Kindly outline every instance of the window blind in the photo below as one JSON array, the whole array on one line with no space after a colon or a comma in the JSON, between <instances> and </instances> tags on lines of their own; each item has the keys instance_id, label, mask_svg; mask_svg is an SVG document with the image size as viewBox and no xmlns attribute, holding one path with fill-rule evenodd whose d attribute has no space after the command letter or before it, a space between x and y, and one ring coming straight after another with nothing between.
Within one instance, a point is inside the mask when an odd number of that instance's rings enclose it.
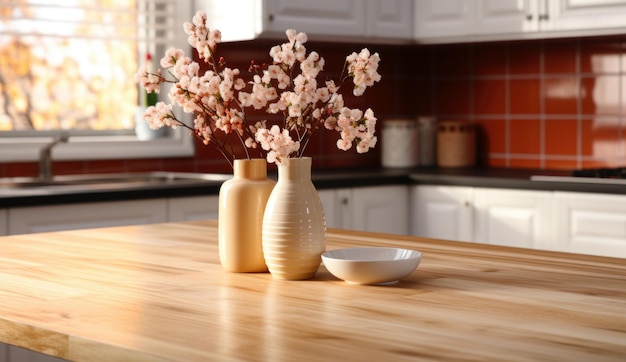
<instances>
[{"instance_id":1,"label":"window blind","mask_svg":"<svg viewBox=\"0 0 626 362\"><path fill-rule=\"evenodd\" d=\"M190 19L188 1L170 0L4 0L0 5L0 56L3 52L12 56L0 57L0 83L10 85L14 91L1 93L0 99L5 106L0 115L0 131L40 131L60 129L71 129L75 131L132 129L132 115L137 104L137 91L131 77L149 52L157 61L168 47L183 47L187 40L181 25ZM51 74L61 75L57 81L49 79ZM66 72L68 66L75 70ZM72 83L63 89L62 85Z\"/></svg>"},{"instance_id":2,"label":"window blind","mask_svg":"<svg viewBox=\"0 0 626 362\"><path fill-rule=\"evenodd\" d=\"M158 43L173 43L176 38L174 31L182 30L182 19L177 19L178 0L129 0L125 1L95 0L5 0L0 5L0 34L21 37L37 35L42 36L74 38L125 39L133 39Z\"/></svg>"}]
</instances>

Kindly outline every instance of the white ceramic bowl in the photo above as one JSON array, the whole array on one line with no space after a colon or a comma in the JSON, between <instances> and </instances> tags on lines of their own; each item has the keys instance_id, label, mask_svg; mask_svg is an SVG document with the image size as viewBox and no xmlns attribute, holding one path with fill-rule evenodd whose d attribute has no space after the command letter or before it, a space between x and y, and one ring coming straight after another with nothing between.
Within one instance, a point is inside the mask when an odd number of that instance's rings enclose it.
<instances>
[{"instance_id":1,"label":"white ceramic bowl","mask_svg":"<svg viewBox=\"0 0 626 362\"><path fill-rule=\"evenodd\" d=\"M391 284L396 282L412 273L421 261L422 253L414 250L406 249L375 247L363 247L359 248L353 248L339 249L327 251L322 254L322 261L329 272L335 276L349 283L356 284Z\"/></svg>"}]
</instances>

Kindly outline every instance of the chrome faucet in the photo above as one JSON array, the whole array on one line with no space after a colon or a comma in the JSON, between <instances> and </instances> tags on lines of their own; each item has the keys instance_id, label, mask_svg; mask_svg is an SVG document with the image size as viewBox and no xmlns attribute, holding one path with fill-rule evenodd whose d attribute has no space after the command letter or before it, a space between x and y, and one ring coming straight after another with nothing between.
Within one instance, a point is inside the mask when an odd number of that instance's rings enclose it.
<instances>
[{"instance_id":1,"label":"chrome faucet","mask_svg":"<svg viewBox=\"0 0 626 362\"><path fill-rule=\"evenodd\" d=\"M53 147L60 143L64 143L68 141L69 137L69 133L62 133L51 142L44 147L40 150L39 169L39 178L42 180L48 181L52 179L52 161L51 152Z\"/></svg>"}]
</instances>

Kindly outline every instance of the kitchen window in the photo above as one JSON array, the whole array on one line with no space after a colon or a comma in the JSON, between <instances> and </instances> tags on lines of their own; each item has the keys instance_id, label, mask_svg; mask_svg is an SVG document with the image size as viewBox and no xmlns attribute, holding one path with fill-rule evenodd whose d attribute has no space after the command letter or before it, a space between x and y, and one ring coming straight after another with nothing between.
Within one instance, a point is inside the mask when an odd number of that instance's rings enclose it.
<instances>
[{"instance_id":1,"label":"kitchen window","mask_svg":"<svg viewBox=\"0 0 626 362\"><path fill-rule=\"evenodd\" d=\"M69 133L69 142L54 149L54 159L103 159L188 156L193 154L193 139L182 129L163 129L159 134L137 137L145 133L145 122L141 117L144 94L134 81L133 76L147 53L153 54L153 61L157 67L161 56L170 46L189 50L182 24L192 18L190 1L164 0L6 0L0 4L0 150L0 162L37 160L40 149L61 133ZM167 97L167 92L163 89L160 97Z\"/></svg>"}]
</instances>

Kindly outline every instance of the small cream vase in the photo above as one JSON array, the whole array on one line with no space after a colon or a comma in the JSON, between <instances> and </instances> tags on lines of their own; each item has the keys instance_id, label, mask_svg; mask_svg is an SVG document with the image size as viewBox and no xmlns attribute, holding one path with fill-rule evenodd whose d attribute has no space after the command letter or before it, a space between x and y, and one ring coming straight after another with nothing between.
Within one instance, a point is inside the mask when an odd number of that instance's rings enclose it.
<instances>
[{"instance_id":1,"label":"small cream vase","mask_svg":"<svg viewBox=\"0 0 626 362\"><path fill-rule=\"evenodd\" d=\"M263 220L263 250L266 263L273 278L285 280L300 280L314 277L321 263L321 255L325 250L325 235L326 229L324 211L318 194L311 180L311 157L291 158L287 165L278 165L278 181L268 200Z\"/></svg>"},{"instance_id":2,"label":"small cream vase","mask_svg":"<svg viewBox=\"0 0 626 362\"><path fill-rule=\"evenodd\" d=\"M264 259L262 247L262 227L265 205L276 182L267 178L267 164L265 159L243 159L233 161L233 178L226 181L222 184L219 194L218 227L218 237L220 262L224 270L231 272L264 272L268 270Z\"/></svg>"}]
</instances>

